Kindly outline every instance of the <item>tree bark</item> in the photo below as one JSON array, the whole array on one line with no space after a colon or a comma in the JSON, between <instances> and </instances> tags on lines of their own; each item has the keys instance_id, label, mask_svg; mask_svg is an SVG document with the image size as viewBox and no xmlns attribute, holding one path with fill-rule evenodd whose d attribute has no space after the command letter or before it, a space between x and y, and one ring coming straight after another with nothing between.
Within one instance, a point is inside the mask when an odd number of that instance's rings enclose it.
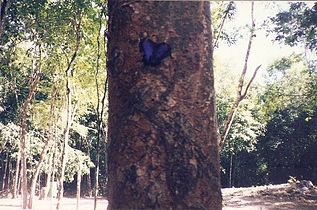
<instances>
[{"instance_id":1,"label":"tree bark","mask_svg":"<svg viewBox=\"0 0 317 210\"><path fill-rule=\"evenodd\" d=\"M108 134L109 204L108 209L205 209L218 210L222 208L219 175L219 159L215 107L215 98L212 56L212 40L210 6L210 2L189 2L137 1L111 0L109 4L109 30L108 53L109 91L109 127ZM166 42L172 48L172 56L166 58L157 66L146 66L142 62L143 55L139 50L140 39L146 37L156 42Z\"/></svg>"}]
</instances>

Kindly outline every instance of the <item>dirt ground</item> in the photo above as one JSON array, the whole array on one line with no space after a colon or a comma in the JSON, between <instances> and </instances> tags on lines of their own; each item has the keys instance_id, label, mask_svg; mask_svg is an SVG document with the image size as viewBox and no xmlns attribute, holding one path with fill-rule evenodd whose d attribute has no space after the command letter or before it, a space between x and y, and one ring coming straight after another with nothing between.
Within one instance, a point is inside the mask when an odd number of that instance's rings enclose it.
<instances>
[{"instance_id":1,"label":"dirt ground","mask_svg":"<svg viewBox=\"0 0 317 210\"><path fill-rule=\"evenodd\" d=\"M314 186L303 186L300 184L282 184L278 185L273 185L263 186L244 188L232 188L222 189L224 210L242 209L245 210L317 210L317 188Z\"/></svg>"},{"instance_id":2,"label":"dirt ground","mask_svg":"<svg viewBox=\"0 0 317 210\"><path fill-rule=\"evenodd\" d=\"M1 198L0 201L0 210L21 210L21 199L17 199ZM33 210L55 210L56 208L56 199L51 200L49 199L45 200L41 200L35 199L34 203L34 207ZM61 210L76 210L76 199L74 198L63 198L61 208ZM87 199L82 198L80 201L79 206L79 210L93 210L94 202L95 201L91 198ZM97 210L106 210L107 204L108 202L104 199L99 199L97 205Z\"/></svg>"},{"instance_id":3,"label":"dirt ground","mask_svg":"<svg viewBox=\"0 0 317 210\"><path fill-rule=\"evenodd\" d=\"M299 183L300 184L289 184L273 185L253 187L243 188L232 188L222 189L223 199L223 210L235 210L233 209L242 210L317 210L317 187L312 185L307 185ZM21 200L19 199L14 200L9 198L2 198L0 200L0 210L21 210ZM39 200L35 200L34 210L56 210L56 199ZM65 198L64 197L61 210L76 210L76 199L72 198ZM93 199L82 198L80 201L79 210L92 210L94 201ZM108 203L106 199L99 199L98 201L97 210L105 210Z\"/></svg>"}]
</instances>

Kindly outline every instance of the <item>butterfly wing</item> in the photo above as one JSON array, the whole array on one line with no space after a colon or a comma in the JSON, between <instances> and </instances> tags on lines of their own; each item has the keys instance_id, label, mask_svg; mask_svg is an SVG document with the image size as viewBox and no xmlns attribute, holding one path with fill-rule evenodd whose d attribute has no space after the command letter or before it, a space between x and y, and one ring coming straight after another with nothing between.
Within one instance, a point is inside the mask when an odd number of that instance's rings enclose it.
<instances>
[{"instance_id":1,"label":"butterfly wing","mask_svg":"<svg viewBox=\"0 0 317 210\"><path fill-rule=\"evenodd\" d=\"M143 52L143 61L146 65L151 64L151 58L153 55L156 44L151 40L146 38L140 41L140 51Z\"/></svg>"},{"instance_id":2,"label":"butterfly wing","mask_svg":"<svg viewBox=\"0 0 317 210\"><path fill-rule=\"evenodd\" d=\"M171 47L166 43L159 43L158 45L157 43L154 49L153 54L151 58L151 65L154 66L160 64L161 61L165 58L171 55Z\"/></svg>"}]
</instances>

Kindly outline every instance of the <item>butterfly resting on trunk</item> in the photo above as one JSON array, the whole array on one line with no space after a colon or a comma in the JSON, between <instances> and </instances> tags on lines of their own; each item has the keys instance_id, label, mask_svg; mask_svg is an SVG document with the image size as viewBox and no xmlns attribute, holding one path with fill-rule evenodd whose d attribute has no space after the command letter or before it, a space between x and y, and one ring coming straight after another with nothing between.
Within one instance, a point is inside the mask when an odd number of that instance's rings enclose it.
<instances>
[{"instance_id":1,"label":"butterfly resting on trunk","mask_svg":"<svg viewBox=\"0 0 317 210\"><path fill-rule=\"evenodd\" d=\"M148 38L144 38L140 40L139 46L140 50L143 54L143 58L142 60L144 64L145 65L156 66L160 64L162 60L169 56L171 56L171 48L168 44L163 42L161 43L156 43Z\"/></svg>"}]
</instances>

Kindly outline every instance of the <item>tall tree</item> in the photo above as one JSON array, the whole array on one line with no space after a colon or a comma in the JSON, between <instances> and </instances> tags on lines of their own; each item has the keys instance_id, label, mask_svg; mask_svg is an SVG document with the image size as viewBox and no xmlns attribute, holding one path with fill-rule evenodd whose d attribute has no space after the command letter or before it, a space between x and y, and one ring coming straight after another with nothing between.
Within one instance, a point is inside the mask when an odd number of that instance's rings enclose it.
<instances>
[{"instance_id":1,"label":"tall tree","mask_svg":"<svg viewBox=\"0 0 317 210\"><path fill-rule=\"evenodd\" d=\"M70 59L69 60L67 56L67 67L65 72L66 78L66 96L67 106L66 111L67 109L66 120L66 125L63 133L64 135L64 140L62 148L61 167L60 175L58 178L58 183L59 187L58 192L58 200L56 208L58 210L60 207L60 203L63 196L64 188L63 182L64 180L65 171L67 160L68 149L69 145L68 146L70 128L73 121L74 115L76 112L78 101L76 103L74 109L72 106L72 96L71 87L72 89L71 80L72 66L78 54L81 38L81 34L82 14L80 10L79 13L77 17L75 15L74 19L74 23L73 27L75 28L76 38L76 42L72 55Z\"/></svg>"},{"instance_id":2,"label":"tall tree","mask_svg":"<svg viewBox=\"0 0 317 210\"><path fill-rule=\"evenodd\" d=\"M29 84L30 84L28 96L23 104L22 110L21 129L22 129L21 134L20 152L21 158L21 163L22 179L21 183L22 187L22 207L23 209L27 209L28 201L28 192L27 175L26 154L27 154L26 149L26 143L27 121L27 117L28 107L32 99L37 87L38 83L40 79L41 69L40 65L41 53L41 49L39 46L39 61L35 63L37 63L33 73L31 77L30 76L30 80Z\"/></svg>"},{"instance_id":3,"label":"tall tree","mask_svg":"<svg viewBox=\"0 0 317 210\"><path fill-rule=\"evenodd\" d=\"M108 2L109 14L108 65L109 75L109 137L108 153L109 185L109 209L211 209L216 210L221 208L221 195L219 179L219 160L215 108L215 99L212 54L212 40L210 6L210 2L175 2L135 1L113 0ZM161 53L168 54L169 46L173 56L164 58ZM140 43L144 55L138 50ZM155 44L150 39L157 43L162 42L167 43Z\"/></svg>"},{"instance_id":4,"label":"tall tree","mask_svg":"<svg viewBox=\"0 0 317 210\"><path fill-rule=\"evenodd\" d=\"M48 131L47 140L41 151L40 157L37 164L35 168L35 171L32 178L31 182L31 186L29 199L28 206L29 209L32 209L33 205L33 201L35 194L37 180L41 170L46 156L49 149L50 149L53 138L52 137L52 130L53 126L52 122L55 121L52 119L54 119L56 94L57 94L56 85L54 81L52 88L51 99L50 113L48 121ZM54 77L53 80L55 80Z\"/></svg>"},{"instance_id":5,"label":"tall tree","mask_svg":"<svg viewBox=\"0 0 317 210\"><path fill-rule=\"evenodd\" d=\"M252 41L255 36L255 31L254 10L254 2L252 2L251 5L251 26L249 39L245 58L244 63L243 69L239 79L239 82L236 95L236 99L232 105L227 117L225 121L224 122L224 127L223 131L220 136L220 145L219 143L220 148L222 148L232 125L232 123L240 105L241 101L245 98L252 83L261 65L260 65L255 69L252 77L247 84L246 86L245 83L245 76L247 71L249 58L251 49Z\"/></svg>"},{"instance_id":6,"label":"tall tree","mask_svg":"<svg viewBox=\"0 0 317 210\"><path fill-rule=\"evenodd\" d=\"M105 102L107 91L107 75L103 87L103 91L101 90L100 79L100 69L102 48L106 49L106 40L104 36L103 43L103 45L101 39L102 35L101 32L103 25L102 26L103 18L103 17L105 13L105 4L104 6L103 4L102 9L100 12L99 27L97 39L97 58L96 63L95 82L97 99L96 112L97 120L96 124L97 128L97 137L96 152L95 163L96 161L95 168L96 168L95 173L94 199L94 210L96 210L97 206L97 200L99 188L99 184L100 156L100 142L104 137L104 124L103 120L105 108ZM105 71L103 75L106 75L106 68ZM105 56L106 58L106 53Z\"/></svg>"}]
</instances>

